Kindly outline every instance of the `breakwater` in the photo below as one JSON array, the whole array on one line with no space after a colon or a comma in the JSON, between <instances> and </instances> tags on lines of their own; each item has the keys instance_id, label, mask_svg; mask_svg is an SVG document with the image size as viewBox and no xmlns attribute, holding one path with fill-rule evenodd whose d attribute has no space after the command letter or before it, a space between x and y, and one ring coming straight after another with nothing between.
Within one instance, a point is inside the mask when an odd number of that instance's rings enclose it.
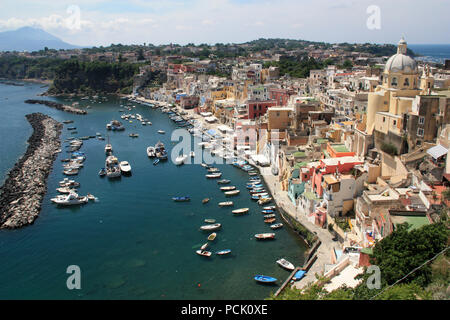
<instances>
[{"instance_id":1,"label":"breakwater","mask_svg":"<svg viewBox=\"0 0 450 320\"><path fill-rule=\"evenodd\" d=\"M4 185L0 189L0 228L8 228L12 229L21 227L33 223L40 211L42 201L47 189L46 181L61 144L59 137L62 129L62 124L48 116L40 113L26 114L26 118L33 128L33 133L28 140L28 147L25 153L9 173Z\"/></svg>"},{"instance_id":2,"label":"breakwater","mask_svg":"<svg viewBox=\"0 0 450 320\"><path fill-rule=\"evenodd\" d=\"M80 114L83 115L87 114L87 111L76 108L68 105L64 105L60 103L55 102L46 100L30 99L26 100L25 99L25 103L32 104L42 104L59 110L76 114Z\"/></svg>"}]
</instances>

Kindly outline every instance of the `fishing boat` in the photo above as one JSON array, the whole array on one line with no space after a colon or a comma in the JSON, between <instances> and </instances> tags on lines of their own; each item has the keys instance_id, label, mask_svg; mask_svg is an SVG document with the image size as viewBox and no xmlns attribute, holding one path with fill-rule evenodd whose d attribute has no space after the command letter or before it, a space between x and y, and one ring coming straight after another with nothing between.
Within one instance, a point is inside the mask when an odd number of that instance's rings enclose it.
<instances>
[{"instance_id":1,"label":"fishing boat","mask_svg":"<svg viewBox=\"0 0 450 320\"><path fill-rule=\"evenodd\" d=\"M115 156L110 155L110 156L107 157L105 162L105 166L108 178L116 178L121 176L121 172L118 160Z\"/></svg>"},{"instance_id":2,"label":"fishing boat","mask_svg":"<svg viewBox=\"0 0 450 320\"><path fill-rule=\"evenodd\" d=\"M303 278L306 273L306 271L302 270L298 270L300 271L297 271L294 275L292 279L293 281L297 281Z\"/></svg>"},{"instance_id":3,"label":"fishing boat","mask_svg":"<svg viewBox=\"0 0 450 320\"><path fill-rule=\"evenodd\" d=\"M129 136L133 138L135 138L139 137L139 134L135 133L130 133Z\"/></svg>"},{"instance_id":4,"label":"fishing boat","mask_svg":"<svg viewBox=\"0 0 450 320\"><path fill-rule=\"evenodd\" d=\"M185 202L190 201L190 197L188 196L184 196L180 197L173 197L172 200L176 202Z\"/></svg>"},{"instance_id":5,"label":"fishing boat","mask_svg":"<svg viewBox=\"0 0 450 320\"><path fill-rule=\"evenodd\" d=\"M64 178L63 180L59 182L59 186L62 187L76 187L80 186L80 183L76 182L75 180L71 180L68 178Z\"/></svg>"},{"instance_id":6,"label":"fishing boat","mask_svg":"<svg viewBox=\"0 0 450 320\"><path fill-rule=\"evenodd\" d=\"M219 172L220 170L219 169L214 167L209 167L207 171L210 173Z\"/></svg>"},{"instance_id":7,"label":"fishing boat","mask_svg":"<svg viewBox=\"0 0 450 320\"><path fill-rule=\"evenodd\" d=\"M62 122L65 124L69 124L75 122L72 120L66 120Z\"/></svg>"},{"instance_id":8,"label":"fishing boat","mask_svg":"<svg viewBox=\"0 0 450 320\"><path fill-rule=\"evenodd\" d=\"M155 159L155 162L154 160L153 165L157 165L160 161L159 159Z\"/></svg>"},{"instance_id":9,"label":"fishing boat","mask_svg":"<svg viewBox=\"0 0 450 320\"><path fill-rule=\"evenodd\" d=\"M270 214L274 213L274 210L262 210L261 213L264 214Z\"/></svg>"},{"instance_id":10,"label":"fishing boat","mask_svg":"<svg viewBox=\"0 0 450 320\"><path fill-rule=\"evenodd\" d=\"M234 210L231 212L234 214L242 214L247 213L249 212L249 208L242 208Z\"/></svg>"},{"instance_id":11,"label":"fishing boat","mask_svg":"<svg viewBox=\"0 0 450 320\"><path fill-rule=\"evenodd\" d=\"M95 196L89 193L87 195L88 200L93 200L91 201L96 200Z\"/></svg>"},{"instance_id":12,"label":"fishing boat","mask_svg":"<svg viewBox=\"0 0 450 320\"><path fill-rule=\"evenodd\" d=\"M205 225L200 227L200 230L204 230L206 231L211 230L215 230L220 228L221 226L221 224L219 223L214 223L216 224Z\"/></svg>"},{"instance_id":13,"label":"fishing boat","mask_svg":"<svg viewBox=\"0 0 450 320\"><path fill-rule=\"evenodd\" d=\"M210 199L208 198L206 198L202 200L203 205L204 204L208 203Z\"/></svg>"},{"instance_id":14,"label":"fishing boat","mask_svg":"<svg viewBox=\"0 0 450 320\"><path fill-rule=\"evenodd\" d=\"M231 191L227 191L223 193L227 196L234 196L239 194L240 192L240 190L233 190Z\"/></svg>"},{"instance_id":15,"label":"fishing boat","mask_svg":"<svg viewBox=\"0 0 450 320\"><path fill-rule=\"evenodd\" d=\"M163 130L158 130L157 132L161 134L165 134L165 131Z\"/></svg>"},{"instance_id":16,"label":"fishing boat","mask_svg":"<svg viewBox=\"0 0 450 320\"><path fill-rule=\"evenodd\" d=\"M234 190L237 188L234 186L229 186L225 187L221 187L220 190L223 191L229 191Z\"/></svg>"},{"instance_id":17,"label":"fishing boat","mask_svg":"<svg viewBox=\"0 0 450 320\"><path fill-rule=\"evenodd\" d=\"M216 220L214 219L205 219L204 222L208 223L212 223L211 224L216 222Z\"/></svg>"},{"instance_id":18,"label":"fishing boat","mask_svg":"<svg viewBox=\"0 0 450 320\"><path fill-rule=\"evenodd\" d=\"M66 196L63 196L52 198L51 201L56 204L65 206L76 205L84 204L88 202L88 198L86 196L82 197L78 196L79 195L75 193L71 193Z\"/></svg>"},{"instance_id":19,"label":"fishing boat","mask_svg":"<svg viewBox=\"0 0 450 320\"><path fill-rule=\"evenodd\" d=\"M202 256L209 257L211 256L211 252L203 250L197 250L196 252L197 254Z\"/></svg>"},{"instance_id":20,"label":"fishing boat","mask_svg":"<svg viewBox=\"0 0 450 320\"><path fill-rule=\"evenodd\" d=\"M209 179L213 179L220 178L222 175L222 173L211 173L213 174L208 174L204 176Z\"/></svg>"},{"instance_id":21,"label":"fishing boat","mask_svg":"<svg viewBox=\"0 0 450 320\"><path fill-rule=\"evenodd\" d=\"M276 238L275 237L275 233L264 233L260 234L255 234L255 238L259 240L272 239Z\"/></svg>"},{"instance_id":22,"label":"fishing boat","mask_svg":"<svg viewBox=\"0 0 450 320\"><path fill-rule=\"evenodd\" d=\"M151 146L149 146L149 148L148 146L146 150L147 152L147 156L150 158L152 158L156 156L155 148Z\"/></svg>"},{"instance_id":23,"label":"fishing boat","mask_svg":"<svg viewBox=\"0 0 450 320\"><path fill-rule=\"evenodd\" d=\"M275 210L276 208L276 206L267 206L262 208L265 210Z\"/></svg>"},{"instance_id":24,"label":"fishing boat","mask_svg":"<svg viewBox=\"0 0 450 320\"><path fill-rule=\"evenodd\" d=\"M262 275L257 275L253 278L258 282L265 283L273 283L277 281L277 279L273 277Z\"/></svg>"},{"instance_id":25,"label":"fishing boat","mask_svg":"<svg viewBox=\"0 0 450 320\"><path fill-rule=\"evenodd\" d=\"M229 206L233 206L233 201L228 201L224 202L219 202L218 206L219 205L221 207Z\"/></svg>"},{"instance_id":26,"label":"fishing boat","mask_svg":"<svg viewBox=\"0 0 450 320\"><path fill-rule=\"evenodd\" d=\"M202 250L204 250L208 247L209 243L208 242L204 244L199 248Z\"/></svg>"},{"instance_id":27,"label":"fishing boat","mask_svg":"<svg viewBox=\"0 0 450 320\"><path fill-rule=\"evenodd\" d=\"M207 239L210 241L212 241L216 238L217 234L218 233L211 233L208 237Z\"/></svg>"},{"instance_id":28,"label":"fishing boat","mask_svg":"<svg viewBox=\"0 0 450 320\"><path fill-rule=\"evenodd\" d=\"M130 164L126 161L121 161L119 164L120 169L122 173L126 174L130 174L131 172L131 168Z\"/></svg>"},{"instance_id":29,"label":"fishing boat","mask_svg":"<svg viewBox=\"0 0 450 320\"><path fill-rule=\"evenodd\" d=\"M184 164L185 160L186 162L187 156L188 155L181 155L177 156L175 160L174 161L174 162L176 165L180 165Z\"/></svg>"},{"instance_id":30,"label":"fishing boat","mask_svg":"<svg viewBox=\"0 0 450 320\"><path fill-rule=\"evenodd\" d=\"M225 255L231 253L231 250L229 249L225 249L223 250L221 250L215 253L218 255Z\"/></svg>"},{"instance_id":31,"label":"fishing boat","mask_svg":"<svg viewBox=\"0 0 450 320\"><path fill-rule=\"evenodd\" d=\"M276 221L276 218L268 218L270 219L265 219L264 222L270 224L271 224Z\"/></svg>"},{"instance_id":32,"label":"fishing boat","mask_svg":"<svg viewBox=\"0 0 450 320\"><path fill-rule=\"evenodd\" d=\"M275 214L266 214L268 215L264 215L264 219L268 219L276 217L275 216Z\"/></svg>"},{"instance_id":33,"label":"fishing boat","mask_svg":"<svg viewBox=\"0 0 450 320\"><path fill-rule=\"evenodd\" d=\"M294 265L285 259L283 258L280 259L275 262L282 267L290 271L293 271L295 269Z\"/></svg>"},{"instance_id":34,"label":"fishing boat","mask_svg":"<svg viewBox=\"0 0 450 320\"><path fill-rule=\"evenodd\" d=\"M227 184L231 182L231 180L223 179L216 182L219 184Z\"/></svg>"}]
</instances>

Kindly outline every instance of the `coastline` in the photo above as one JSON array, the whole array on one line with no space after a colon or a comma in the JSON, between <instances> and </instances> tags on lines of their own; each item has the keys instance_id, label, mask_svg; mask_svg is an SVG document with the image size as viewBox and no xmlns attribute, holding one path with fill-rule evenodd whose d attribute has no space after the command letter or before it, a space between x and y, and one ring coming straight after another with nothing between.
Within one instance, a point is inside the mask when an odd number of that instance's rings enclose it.
<instances>
[{"instance_id":1,"label":"coastline","mask_svg":"<svg viewBox=\"0 0 450 320\"><path fill-rule=\"evenodd\" d=\"M31 99L27 99L29 100L25 100L25 103L32 104L42 104L55 109L71 113L83 115L87 114L87 111L75 108L71 106L67 105L65 105L51 101L43 100Z\"/></svg>"},{"instance_id":2,"label":"coastline","mask_svg":"<svg viewBox=\"0 0 450 320\"><path fill-rule=\"evenodd\" d=\"M42 201L45 195L47 188L46 182L61 145L60 136L63 125L50 117L41 113L26 114L26 118L33 128L33 132L28 141L28 147L25 153L9 172L8 176L0 190L1 190L0 201L0 229L16 229L33 223L40 213Z\"/></svg>"}]
</instances>

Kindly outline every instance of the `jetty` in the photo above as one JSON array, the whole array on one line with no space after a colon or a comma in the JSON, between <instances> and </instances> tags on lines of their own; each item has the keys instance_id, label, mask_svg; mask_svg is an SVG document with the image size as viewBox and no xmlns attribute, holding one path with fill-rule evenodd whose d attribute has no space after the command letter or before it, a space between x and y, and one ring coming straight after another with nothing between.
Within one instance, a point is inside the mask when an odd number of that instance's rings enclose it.
<instances>
[{"instance_id":1,"label":"jetty","mask_svg":"<svg viewBox=\"0 0 450 320\"><path fill-rule=\"evenodd\" d=\"M41 204L47 189L46 182L61 145L60 136L63 125L50 117L41 113L26 114L26 118L33 128L33 132L31 136L28 140L28 147L25 153L9 172L4 184L0 189L0 228L4 228L13 229L22 227L26 225L32 224L37 217L41 209Z\"/></svg>"},{"instance_id":2,"label":"jetty","mask_svg":"<svg viewBox=\"0 0 450 320\"><path fill-rule=\"evenodd\" d=\"M83 115L87 114L87 111L76 108L68 105L64 105L60 103L55 102L46 100L33 99L29 99L24 101L26 102L24 103L33 104L41 104L63 111L71 113Z\"/></svg>"}]
</instances>

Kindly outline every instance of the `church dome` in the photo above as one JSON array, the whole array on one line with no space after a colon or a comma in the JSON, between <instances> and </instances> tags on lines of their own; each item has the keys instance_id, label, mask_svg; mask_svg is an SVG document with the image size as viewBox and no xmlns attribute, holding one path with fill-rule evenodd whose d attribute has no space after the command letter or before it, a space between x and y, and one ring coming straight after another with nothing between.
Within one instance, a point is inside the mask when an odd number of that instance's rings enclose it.
<instances>
[{"instance_id":1,"label":"church dome","mask_svg":"<svg viewBox=\"0 0 450 320\"><path fill-rule=\"evenodd\" d=\"M389 58L385 66L384 72L387 73L393 72L398 73L418 73L418 69L416 61L412 58L406 55L407 49L407 45L406 41L402 38L398 44L398 48L397 53Z\"/></svg>"}]
</instances>

